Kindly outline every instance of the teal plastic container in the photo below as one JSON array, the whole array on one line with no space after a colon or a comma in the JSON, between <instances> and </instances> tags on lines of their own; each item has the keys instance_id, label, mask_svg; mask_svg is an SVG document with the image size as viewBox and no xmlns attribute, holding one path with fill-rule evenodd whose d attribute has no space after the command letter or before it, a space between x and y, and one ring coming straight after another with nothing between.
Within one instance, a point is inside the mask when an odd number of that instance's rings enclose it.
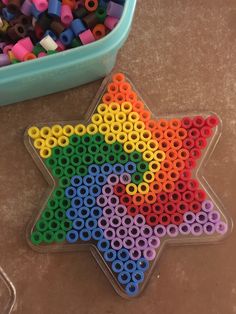
<instances>
[{"instance_id":1,"label":"teal plastic container","mask_svg":"<svg viewBox=\"0 0 236 314\"><path fill-rule=\"evenodd\" d=\"M130 30L136 4L136 0L126 0L122 17L115 29L104 38L88 45L68 50L57 54L34 60L7 66L0 68L0 105L6 105L12 103L45 95L75 87L101 78L107 75L115 65L117 53L127 38Z\"/></svg>"}]
</instances>

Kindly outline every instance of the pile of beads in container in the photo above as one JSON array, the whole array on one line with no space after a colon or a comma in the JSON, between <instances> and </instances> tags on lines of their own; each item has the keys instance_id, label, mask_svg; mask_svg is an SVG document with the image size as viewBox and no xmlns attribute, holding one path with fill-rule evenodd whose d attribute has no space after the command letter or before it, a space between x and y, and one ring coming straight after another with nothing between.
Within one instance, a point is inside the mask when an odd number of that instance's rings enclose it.
<instances>
[{"instance_id":1,"label":"pile of beads in container","mask_svg":"<svg viewBox=\"0 0 236 314\"><path fill-rule=\"evenodd\" d=\"M61 0L0 0L0 67L3 66L46 56L68 49L85 45L100 39L108 34L118 23L123 11L123 7L125 0Z\"/></svg>"},{"instance_id":2,"label":"pile of beads in container","mask_svg":"<svg viewBox=\"0 0 236 314\"><path fill-rule=\"evenodd\" d=\"M218 124L218 117L211 115L164 119L153 117L134 89L130 81L120 72L111 76L113 81L109 81L88 124L58 124L40 127L33 126L28 129L27 137L32 151L55 180L55 187L45 206L34 222L30 236L32 244L36 246L70 245L88 243L96 247L121 290L128 296L137 295L145 282L146 276L157 257L163 242L178 238L185 239L199 237L199 239L226 234L228 226L226 219L196 177L195 171L211 138L213 138Z\"/></svg>"}]
</instances>

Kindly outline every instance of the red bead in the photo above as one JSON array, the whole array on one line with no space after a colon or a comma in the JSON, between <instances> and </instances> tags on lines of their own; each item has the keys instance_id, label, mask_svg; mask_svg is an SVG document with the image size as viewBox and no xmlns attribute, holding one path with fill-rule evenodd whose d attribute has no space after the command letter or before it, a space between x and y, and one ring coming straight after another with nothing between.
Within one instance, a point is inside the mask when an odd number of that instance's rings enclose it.
<instances>
[{"instance_id":1,"label":"red bead","mask_svg":"<svg viewBox=\"0 0 236 314\"><path fill-rule=\"evenodd\" d=\"M181 124L183 128L188 129L192 126L192 119L188 117L184 117L181 121Z\"/></svg>"},{"instance_id":2,"label":"red bead","mask_svg":"<svg viewBox=\"0 0 236 314\"><path fill-rule=\"evenodd\" d=\"M166 192L162 192L157 194L157 199L160 203L165 204L168 200L168 194Z\"/></svg>"},{"instance_id":3,"label":"red bead","mask_svg":"<svg viewBox=\"0 0 236 314\"><path fill-rule=\"evenodd\" d=\"M201 203L197 201L194 201L190 203L189 206L189 210L193 212L194 213L196 213L200 211L201 209Z\"/></svg>"},{"instance_id":4,"label":"red bead","mask_svg":"<svg viewBox=\"0 0 236 314\"><path fill-rule=\"evenodd\" d=\"M177 191L172 191L174 192L169 193L169 201L173 202L175 203L180 201L181 199L181 193Z\"/></svg>"},{"instance_id":5,"label":"red bead","mask_svg":"<svg viewBox=\"0 0 236 314\"><path fill-rule=\"evenodd\" d=\"M207 118L206 121L206 125L212 128L219 124L219 121L217 117L215 116L211 116Z\"/></svg>"},{"instance_id":6,"label":"red bead","mask_svg":"<svg viewBox=\"0 0 236 314\"><path fill-rule=\"evenodd\" d=\"M178 180L180 181L177 181L175 187L176 185L176 189L177 191L182 193L182 192L186 191L187 187L186 186L186 182L182 180Z\"/></svg>"},{"instance_id":7,"label":"red bead","mask_svg":"<svg viewBox=\"0 0 236 314\"><path fill-rule=\"evenodd\" d=\"M120 199L120 203L123 205L131 205L132 203L132 197L130 195L126 194L125 194L121 196Z\"/></svg>"},{"instance_id":8,"label":"red bead","mask_svg":"<svg viewBox=\"0 0 236 314\"><path fill-rule=\"evenodd\" d=\"M189 210L189 206L187 202L183 201L181 201L176 204L176 208L178 213L183 214Z\"/></svg>"},{"instance_id":9,"label":"red bead","mask_svg":"<svg viewBox=\"0 0 236 314\"><path fill-rule=\"evenodd\" d=\"M152 212L156 214L162 214L164 211L164 206L162 204L156 203L152 205Z\"/></svg>"},{"instance_id":10,"label":"red bead","mask_svg":"<svg viewBox=\"0 0 236 314\"><path fill-rule=\"evenodd\" d=\"M189 138L186 138L183 142L183 148L190 150L192 148L193 148L195 143L193 139L188 137Z\"/></svg>"},{"instance_id":11,"label":"red bead","mask_svg":"<svg viewBox=\"0 0 236 314\"><path fill-rule=\"evenodd\" d=\"M171 220L170 217L171 216L165 213L164 213L160 215L159 218L159 223L166 226L167 225L169 225Z\"/></svg>"},{"instance_id":12,"label":"red bead","mask_svg":"<svg viewBox=\"0 0 236 314\"><path fill-rule=\"evenodd\" d=\"M121 184L118 184L114 186L113 191L114 189L114 194L118 196L120 196L124 194L125 192L125 185Z\"/></svg>"},{"instance_id":13,"label":"red bead","mask_svg":"<svg viewBox=\"0 0 236 314\"><path fill-rule=\"evenodd\" d=\"M199 148L192 148L190 152L190 157L194 158L195 159L199 159L201 156L201 152Z\"/></svg>"},{"instance_id":14,"label":"red bead","mask_svg":"<svg viewBox=\"0 0 236 314\"><path fill-rule=\"evenodd\" d=\"M180 179L186 181L188 181L191 177L191 171L187 169L184 169L180 174Z\"/></svg>"},{"instance_id":15,"label":"red bead","mask_svg":"<svg viewBox=\"0 0 236 314\"><path fill-rule=\"evenodd\" d=\"M176 225L180 225L183 221L183 215L179 213L174 213L170 218L172 223Z\"/></svg>"},{"instance_id":16,"label":"red bead","mask_svg":"<svg viewBox=\"0 0 236 314\"><path fill-rule=\"evenodd\" d=\"M128 215L133 216L133 217L137 215L139 213L139 209L138 206L130 205L127 206L127 211Z\"/></svg>"},{"instance_id":17,"label":"red bead","mask_svg":"<svg viewBox=\"0 0 236 314\"><path fill-rule=\"evenodd\" d=\"M196 164L196 163L195 159L194 159L190 157L189 159L185 161L185 165L187 169L191 169L195 168Z\"/></svg>"},{"instance_id":18,"label":"red bead","mask_svg":"<svg viewBox=\"0 0 236 314\"><path fill-rule=\"evenodd\" d=\"M207 138L211 136L212 134L212 129L208 126L204 126L200 131L202 137Z\"/></svg>"},{"instance_id":19,"label":"red bead","mask_svg":"<svg viewBox=\"0 0 236 314\"><path fill-rule=\"evenodd\" d=\"M196 128L191 128L188 132L188 137L195 140L196 139L200 136L200 131Z\"/></svg>"},{"instance_id":20,"label":"red bead","mask_svg":"<svg viewBox=\"0 0 236 314\"><path fill-rule=\"evenodd\" d=\"M174 203L172 202L167 202L164 206L164 212L171 215L172 214L176 212L176 207Z\"/></svg>"},{"instance_id":21,"label":"red bead","mask_svg":"<svg viewBox=\"0 0 236 314\"><path fill-rule=\"evenodd\" d=\"M155 226L158 224L158 216L152 213L150 214L148 214L146 218L146 223L149 225L154 227Z\"/></svg>"},{"instance_id":22,"label":"red bead","mask_svg":"<svg viewBox=\"0 0 236 314\"><path fill-rule=\"evenodd\" d=\"M182 200L189 203L193 201L195 196L193 192L188 190L189 191L185 191L182 195Z\"/></svg>"},{"instance_id":23,"label":"red bead","mask_svg":"<svg viewBox=\"0 0 236 314\"><path fill-rule=\"evenodd\" d=\"M193 126L199 128L203 127L205 123L205 119L201 116L195 116L193 119Z\"/></svg>"},{"instance_id":24,"label":"red bead","mask_svg":"<svg viewBox=\"0 0 236 314\"><path fill-rule=\"evenodd\" d=\"M152 210L152 208L150 204L145 204L145 203L139 206L139 212L143 215L147 215L151 214Z\"/></svg>"},{"instance_id":25,"label":"red bead","mask_svg":"<svg viewBox=\"0 0 236 314\"><path fill-rule=\"evenodd\" d=\"M198 189L199 185L198 181L195 179L190 179L187 183L187 188L191 191L196 191Z\"/></svg>"},{"instance_id":26,"label":"red bead","mask_svg":"<svg viewBox=\"0 0 236 314\"><path fill-rule=\"evenodd\" d=\"M195 200L200 201L201 202L205 200L206 196L206 194L204 190L196 190L195 193Z\"/></svg>"},{"instance_id":27,"label":"red bead","mask_svg":"<svg viewBox=\"0 0 236 314\"><path fill-rule=\"evenodd\" d=\"M203 149L207 146L207 142L205 138L203 137L199 137L199 138L195 140L195 147L199 149Z\"/></svg>"}]
</instances>

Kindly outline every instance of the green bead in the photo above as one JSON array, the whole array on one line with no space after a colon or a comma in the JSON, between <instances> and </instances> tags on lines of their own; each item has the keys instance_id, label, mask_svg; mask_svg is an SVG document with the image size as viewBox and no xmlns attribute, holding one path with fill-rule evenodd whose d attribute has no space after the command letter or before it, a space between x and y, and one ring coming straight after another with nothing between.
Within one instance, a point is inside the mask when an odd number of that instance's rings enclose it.
<instances>
[{"instance_id":1,"label":"green bead","mask_svg":"<svg viewBox=\"0 0 236 314\"><path fill-rule=\"evenodd\" d=\"M71 49L72 48L80 47L82 45L81 41L77 39L73 39L70 45Z\"/></svg>"},{"instance_id":2,"label":"green bead","mask_svg":"<svg viewBox=\"0 0 236 314\"><path fill-rule=\"evenodd\" d=\"M95 14L99 22L99 23L103 23L107 15L106 10L105 8L101 7L100 7L96 10Z\"/></svg>"},{"instance_id":3,"label":"green bead","mask_svg":"<svg viewBox=\"0 0 236 314\"><path fill-rule=\"evenodd\" d=\"M76 167L80 165L81 165L82 161L80 156L76 155L72 155L74 156L71 156L70 161L72 165Z\"/></svg>"},{"instance_id":4,"label":"green bead","mask_svg":"<svg viewBox=\"0 0 236 314\"><path fill-rule=\"evenodd\" d=\"M79 145L75 147L75 152L77 155L81 155L85 154L87 150L85 146L83 145Z\"/></svg>"},{"instance_id":5,"label":"green bead","mask_svg":"<svg viewBox=\"0 0 236 314\"><path fill-rule=\"evenodd\" d=\"M63 189L61 188L56 188L53 192L53 197L57 199L59 199L63 198L65 193Z\"/></svg>"},{"instance_id":6,"label":"green bead","mask_svg":"<svg viewBox=\"0 0 236 314\"><path fill-rule=\"evenodd\" d=\"M64 210L63 209L59 209L55 211L55 217L57 220L61 220L65 219L66 216Z\"/></svg>"},{"instance_id":7,"label":"green bead","mask_svg":"<svg viewBox=\"0 0 236 314\"><path fill-rule=\"evenodd\" d=\"M117 162L117 158L115 154L114 153L110 153L106 155L106 162L110 163L112 165L116 163Z\"/></svg>"},{"instance_id":8,"label":"green bead","mask_svg":"<svg viewBox=\"0 0 236 314\"><path fill-rule=\"evenodd\" d=\"M54 157L51 157L47 158L45 162L47 166L47 167L52 168L54 168L57 164L57 159Z\"/></svg>"},{"instance_id":9,"label":"green bead","mask_svg":"<svg viewBox=\"0 0 236 314\"><path fill-rule=\"evenodd\" d=\"M48 50L47 53L47 55L52 55L58 53L58 51L54 50Z\"/></svg>"},{"instance_id":10,"label":"green bead","mask_svg":"<svg viewBox=\"0 0 236 314\"><path fill-rule=\"evenodd\" d=\"M91 154L87 154L87 153L82 156L82 161L85 165L89 165L93 163L94 159L92 155L91 157Z\"/></svg>"},{"instance_id":11,"label":"green bead","mask_svg":"<svg viewBox=\"0 0 236 314\"><path fill-rule=\"evenodd\" d=\"M63 220L61 223L61 227L64 231L68 231L72 229L72 221L71 221L67 219Z\"/></svg>"},{"instance_id":12,"label":"green bead","mask_svg":"<svg viewBox=\"0 0 236 314\"><path fill-rule=\"evenodd\" d=\"M84 165L79 165L81 166L77 167L76 172L77 175L83 176L87 175L88 171L86 166Z\"/></svg>"},{"instance_id":13,"label":"green bead","mask_svg":"<svg viewBox=\"0 0 236 314\"><path fill-rule=\"evenodd\" d=\"M33 233L32 231L31 238L31 242L35 245L39 245L43 240L43 235L38 231L34 231Z\"/></svg>"},{"instance_id":14,"label":"green bead","mask_svg":"<svg viewBox=\"0 0 236 314\"><path fill-rule=\"evenodd\" d=\"M59 178L63 176L64 175L64 171L62 167L60 166L56 166L56 167L52 169L52 173L54 177Z\"/></svg>"},{"instance_id":15,"label":"green bead","mask_svg":"<svg viewBox=\"0 0 236 314\"><path fill-rule=\"evenodd\" d=\"M57 232L56 230L54 237L55 235L55 240L58 244L59 243L63 242L66 238L66 232L62 230L58 230Z\"/></svg>"},{"instance_id":16,"label":"green bead","mask_svg":"<svg viewBox=\"0 0 236 314\"><path fill-rule=\"evenodd\" d=\"M81 137L75 134L73 134L69 139L70 144L74 146L77 146L81 141Z\"/></svg>"},{"instance_id":17,"label":"green bead","mask_svg":"<svg viewBox=\"0 0 236 314\"><path fill-rule=\"evenodd\" d=\"M57 231L60 227L60 223L55 219L51 219L53 220L50 220L48 224L49 230Z\"/></svg>"},{"instance_id":18,"label":"green bead","mask_svg":"<svg viewBox=\"0 0 236 314\"><path fill-rule=\"evenodd\" d=\"M62 198L59 202L60 208L65 210L69 208L71 204L70 200L67 198L66 197Z\"/></svg>"},{"instance_id":19,"label":"green bead","mask_svg":"<svg viewBox=\"0 0 236 314\"><path fill-rule=\"evenodd\" d=\"M142 161L138 163L137 164L137 170L140 172L144 172L148 170L148 163L143 161Z\"/></svg>"},{"instance_id":20,"label":"green bead","mask_svg":"<svg viewBox=\"0 0 236 314\"><path fill-rule=\"evenodd\" d=\"M123 150L122 144L117 142L111 145L111 151L117 154L122 152Z\"/></svg>"},{"instance_id":21,"label":"green bead","mask_svg":"<svg viewBox=\"0 0 236 314\"><path fill-rule=\"evenodd\" d=\"M93 134L92 141L93 143L98 144L98 145L103 143L104 141L104 135L103 135L99 133L98 133L94 135Z\"/></svg>"},{"instance_id":22,"label":"green bead","mask_svg":"<svg viewBox=\"0 0 236 314\"><path fill-rule=\"evenodd\" d=\"M65 176L69 177L70 178L76 174L75 167L71 166L67 166L64 170Z\"/></svg>"},{"instance_id":23,"label":"green bead","mask_svg":"<svg viewBox=\"0 0 236 314\"><path fill-rule=\"evenodd\" d=\"M121 152L121 153L117 155L117 162L121 164L126 164L129 160L129 155L124 152Z\"/></svg>"},{"instance_id":24,"label":"green bead","mask_svg":"<svg viewBox=\"0 0 236 314\"><path fill-rule=\"evenodd\" d=\"M54 217L54 213L53 210L47 209L43 211L42 216L41 214L42 219L46 220L50 220Z\"/></svg>"},{"instance_id":25,"label":"green bead","mask_svg":"<svg viewBox=\"0 0 236 314\"><path fill-rule=\"evenodd\" d=\"M47 230L48 228L48 223L43 219L39 219L36 224L36 228L38 232L39 231L43 232Z\"/></svg>"},{"instance_id":26,"label":"green bead","mask_svg":"<svg viewBox=\"0 0 236 314\"><path fill-rule=\"evenodd\" d=\"M101 165L105 163L106 162L106 158L105 155L101 154L96 154L94 158L94 162L98 165Z\"/></svg>"},{"instance_id":27,"label":"green bead","mask_svg":"<svg viewBox=\"0 0 236 314\"><path fill-rule=\"evenodd\" d=\"M49 244L53 242L55 237L54 234L55 233L51 230L49 230L43 233L43 238L44 242Z\"/></svg>"},{"instance_id":28,"label":"green bead","mask_svg":"<svg viewBox=\"0 0 236 314\"><path fill-rule=\"evenodd\" d=\"M65 188L69 186L70 186L70 179L68 177L64 176L62 176L59 180L59 186L63 188Z\"/></svg>"},{"instance_id":29,"label":"green bead","mask_svg":"<svg viewBox=\"0 0 236 314\"><path fill-rule=\"evenodd\" d=\"M11 62L12 64L16 64L21 62L20 61L16 59L12 59Z\"/></svg>"},{"instance_id":30,"label":"green bead","mask_svg":"<svg viewBox=\"0 0 236 314\"><path fill-rule=\"evenodd\" d=\"M87 145L85 146L89 146L92 142L92 135L88 134L84 134L82 137L82 144Z\"/></svg>"},{"instance_id":31,"label":"green bead","mask_svg":"<svg viewBox=\"0 0 236 314\"><path fill-rule=\"evenodd\" d=\"M33 52L37 57L40 52L45 52L45 49L40 45L36 45L35 47L34 45Z\"/></svg>"},{"instance_id":32,"label":"green bead","mask_svg":"<svg viewBox=\"0 0 236 314\"><path fill-rule=\"evenodd\" d=\"M47 208L53 210L57 209L58 207L58 200L53 198L52 198L48 200L47 204Z\"/></svg>"},{"instance_id":33,"label":"green bead","mask_svg":"<svg viewBox=\"0 0 236 314\"><path fill-rule=\"evenodd\" d=\"M133 162L137 163L141 161L142 160L142 156L141 153L140 153L136 151L135 151L131 153L130 156L130 160Z\"/></svg>"},{"instance_id":34,"label":"green bead","mask_svg":"<svg viewBox=\"0 0 236 314\"><path fill-rule=\"evenodd\" d=\"M143 180L143 174L138 172L136 172L132 174L131 177L132 181L134 184L138 184L142 182Z\"/></svg>"},{"instance_id":35,"label":"green bead","mask_svg":"<svg viewBox=\"0 0 236 314\"><path fill-rule=\"evenodd\" d=\"M110 153L111 151L111 145L110 145L106 143L102 143L100 147L100 152L104 154Z\"/></svg>"},{"instance_id":36,"label":"green bead","mask_svg":"<svg viewBox=\"0 0 236 314\"><path fill-rule=\"evenodd\" d=\"M55 147L53 148L52 149L52 156L57 158L58 157L62 155L63 153L63 151L61 147Z\"/></svg>"},{"instance_id":37,"label":"green bead","mask_svg":"<svg viewBox=\"0 0 236 314\"><path fill-rule=\"evenodd\" d=\"M61 155L58 159L58 164L63 167L65 167L69 165L70 164L70 160L69 157L68 157L64 155L62 157Z\"/></svg>"},{"instance_id":38,"label":"green bead","mask_svg":"<svg viewBox=\"0 0 236 314\"><path fill-rule=\"evenodd\" d=\"M95 154L99 152L99 148L98 144L93 144L88 147L88 152L91 154Z\"/></svg>"},{"instance_id":39,"label":"green bead","mask_svg":"<svg viewBox=\"0 0 236 314\"><path fill-rule=\"evenodd\" d=\"M71 145L69 145L63 148L63 153L64 155L69 157L73 155L75 150L73 146Z\"/></svg>"}]
</instances>

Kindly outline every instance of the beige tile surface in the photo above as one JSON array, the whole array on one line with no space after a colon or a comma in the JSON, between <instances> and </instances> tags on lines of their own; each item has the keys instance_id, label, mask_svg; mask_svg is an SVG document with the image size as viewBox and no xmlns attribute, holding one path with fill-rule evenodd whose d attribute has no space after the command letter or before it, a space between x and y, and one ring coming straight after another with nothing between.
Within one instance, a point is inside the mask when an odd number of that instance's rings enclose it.
<instances>
[{"instance_id":1,"label":"beige tile surface","mask_svg":"<svg viewBox=\"0 0 236 314\"><path fill-rule=\"evenodd\" d=\"M26 243L25 230L27 223L39 205L47 184L26 150L23 141L23 133L27 125L37 122L63 120L74 120L82 117L101 83L96 82L68 91L0 108L0 264L11 278L17 288L17 302L13 313L26 314L116 314L120 313L139 314L145 313L176 314L236 314L236 231L224 242L214 246L174 247L166 249L151 279L142 296L131 301L123 300L117 295L93 258L87 253L40 254L31 250ZM224 126L222 136L206 171L206 177L229 211L231 216L236 220L235 203L236 167L236 2L232 0L139 0L132 30L129 38L119 55L116 68L120 71L126 71L143 94L148 104L155 114L173 113L196 110L209 110L217 112L222 118Z\"/></svg>"}]
</instances>

